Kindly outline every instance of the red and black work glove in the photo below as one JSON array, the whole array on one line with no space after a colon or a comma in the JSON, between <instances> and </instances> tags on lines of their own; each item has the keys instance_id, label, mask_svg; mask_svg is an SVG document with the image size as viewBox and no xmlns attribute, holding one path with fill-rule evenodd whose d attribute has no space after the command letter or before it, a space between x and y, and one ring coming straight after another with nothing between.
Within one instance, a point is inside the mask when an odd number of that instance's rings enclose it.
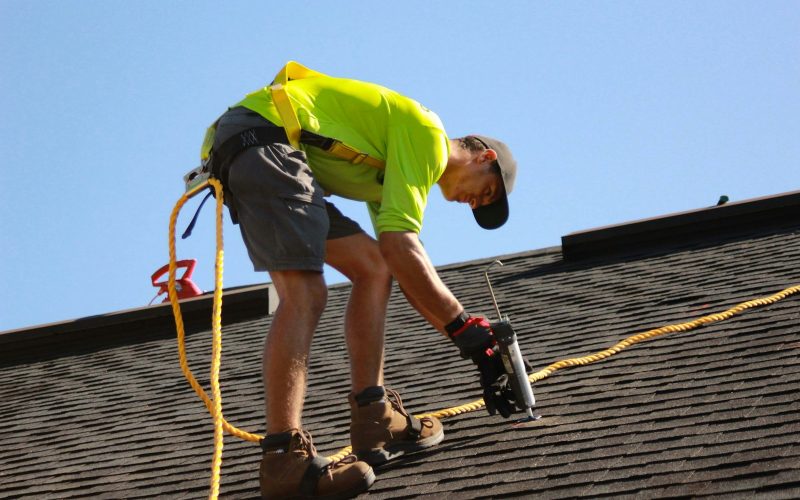
<instances>
[{"instance_id":1,"label":"red and black work glove","mask_svg":"<svg viewBox=\"0 0 800 500\"><path fill-rule=\"evenodd\" d=\"M499 412L504 418L508 418L515 411L514 394L510 384L508 375L505 370L489 323L484 317L471 317L465 313L461 313L456 319L445 327L448 334L460 351L462 358L472 360L478 369L486 408L490 415L494 415Z\"/></svg>"}]
</instances>

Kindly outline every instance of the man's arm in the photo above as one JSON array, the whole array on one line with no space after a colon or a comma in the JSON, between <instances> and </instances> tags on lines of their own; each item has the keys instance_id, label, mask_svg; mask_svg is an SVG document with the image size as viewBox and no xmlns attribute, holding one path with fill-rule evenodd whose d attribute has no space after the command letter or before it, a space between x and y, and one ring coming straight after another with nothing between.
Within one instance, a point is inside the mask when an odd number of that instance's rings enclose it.
<instances>
[{"instance_id":1,"label":"man's arm","mask_svg":"<svg viewBox=\"0 0 800 500\"><path fill-rule=\"evenodd\" d=\"M392 273L411 304L438 330L452 339L464 358L471 358L479 372L487 410L492 415L499 411L503 417L507 418L514 412L513 393L507 381L498 384L501 376L506 373L499 355L496 352L489 322L480 317L467 317L460 328L448 335L444 326L449 324L463 312L462 306L441 280L419 241L417 233L410 232L382 232L379 237L380 250Z\"/></svg>"},{"instance_id":2,"label":"man's arm","mask_svg":"<svg viewBox=\"0 0 800 500\"><path fill-rule=\"evenodd\" d=\"M416 233L410 231L402 232L382 232L379 236L380 250L390 269L412 306L438 330L444 334L444 327L463 311L463 307L441 280L422 246Z\"/></svg>"}]
</instances>

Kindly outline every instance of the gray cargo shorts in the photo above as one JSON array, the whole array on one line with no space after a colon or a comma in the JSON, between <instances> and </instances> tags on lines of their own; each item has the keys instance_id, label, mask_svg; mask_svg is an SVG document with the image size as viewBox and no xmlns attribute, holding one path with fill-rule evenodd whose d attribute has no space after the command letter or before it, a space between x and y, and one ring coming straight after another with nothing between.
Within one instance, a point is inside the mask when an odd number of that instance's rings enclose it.
<instances>
[{"instance_id":1,"label":"gray cargo shorts","mask_svg":"<svg viewBox=\"0 0 800 500\"><path fill-rule=\"evenodd\" d=\"M323 198L324 191L314 178L304 152L285 144L276 143L268 146L249 148L239 154L227 167L227 184L225 188L225 203L237 217L244 242L256 271L308 270L321 272L325 259L325 241L363 232L358 223L344 216L334 205ZM253 126L274 126L259 115L243 108L233 108L222 116L217 126L215 145L221 144L229 137Z\"/></svg>"}]
</instances>

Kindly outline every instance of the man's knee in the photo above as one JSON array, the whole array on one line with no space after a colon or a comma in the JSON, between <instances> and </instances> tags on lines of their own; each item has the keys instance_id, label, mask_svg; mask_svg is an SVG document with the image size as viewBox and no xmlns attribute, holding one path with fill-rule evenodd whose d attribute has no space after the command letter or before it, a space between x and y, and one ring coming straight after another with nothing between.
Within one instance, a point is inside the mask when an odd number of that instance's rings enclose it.
<instances>
[{"instance_id":1,"label":"man's knee","mask_svg":"<svg viewBox=\"0 0 800 500\"><path fill-rule=\"evenodd\" d=\"M328 291L322 274L310 271L283 271L270 273L279 298L279 308L286 310L302 310L317 316L321 315L326 305Z\"/></svg>"},{"instance_id":2,"label":"man's knee","mask_svg":"<svg viewBox=\"0 0 800 500\"><path fill-rule=\"evenodd\" d=\"M392 275L380 251L377 242L364 234L364 233L363 233L328 241L327 255L328 263L342 273L355 285L363 285L388 289L391 283Z\"/></svg>"},{"instance_id":3,"label":"man's knee","mask_svg":"<svg viewBox=\"0 0 800 500\"><path fill-rule=\"evenodd\" d=\"M365 253L360 263L349 278L355 284L368 284L373 287L384 288L388 289L391 285L392 277L391 273L377 246L373 246L370 251Z\"/></svg>"}]
</instances>

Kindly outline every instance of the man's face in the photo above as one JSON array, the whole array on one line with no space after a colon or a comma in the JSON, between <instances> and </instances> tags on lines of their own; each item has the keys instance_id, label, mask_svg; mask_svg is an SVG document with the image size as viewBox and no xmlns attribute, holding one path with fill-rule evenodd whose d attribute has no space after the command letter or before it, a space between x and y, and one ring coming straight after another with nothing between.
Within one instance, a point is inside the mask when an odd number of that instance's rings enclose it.
<instances>
[{"instance_id":1,"label":"man's face","mask_svg":"<svg viewBox=\"0 0 800 500\"><path fill-rule=\"evenodd\" d=\"M456 201L469 204L471 209L490 204L498 199L504 193L504 188L501 177L494 169L490 161L474 161L469 167L456 185L451 190L449 193L444 193L445 197L450 201Z\"/></svg>"}]
</instances>

